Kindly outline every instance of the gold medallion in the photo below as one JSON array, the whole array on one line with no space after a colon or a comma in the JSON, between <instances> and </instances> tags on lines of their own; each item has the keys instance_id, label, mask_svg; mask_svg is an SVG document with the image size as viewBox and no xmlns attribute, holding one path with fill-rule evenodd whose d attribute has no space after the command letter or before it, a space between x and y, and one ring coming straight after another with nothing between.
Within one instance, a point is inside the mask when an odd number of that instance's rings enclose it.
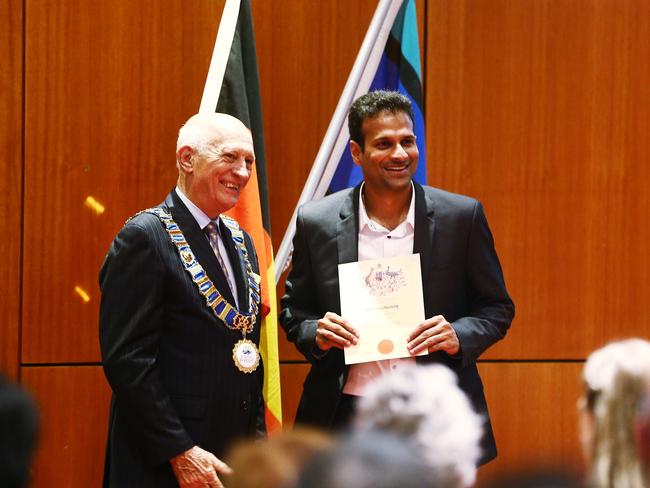
<instances>
[{"instance_id":1,"label":"gold medallion","mask_svg":"<svg viewBox=\"0 0 650 488\"><path fill-rule=\"evenodd\" d=\"M260 354L257 348L253 342L247 339L242 339L236 343L233 349L233 360L237 368L244 373L252 373L257 369L260 359Z\"/></svg>"}]
</instances>

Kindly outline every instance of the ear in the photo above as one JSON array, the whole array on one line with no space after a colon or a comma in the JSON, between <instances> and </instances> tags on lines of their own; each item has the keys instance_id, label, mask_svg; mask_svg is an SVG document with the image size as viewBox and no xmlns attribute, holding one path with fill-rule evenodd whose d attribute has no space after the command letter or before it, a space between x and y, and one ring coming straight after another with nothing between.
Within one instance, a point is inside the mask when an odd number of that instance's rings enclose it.
<instances>
[{"instance_id":1,"label":"ear","mask_svg":"<svg viewBox=\"0 0 650 488\"><path fill-rule=\"evenodd\" d=\"M176 153L176 159L177 165L182 172L187 173L192 173L194 164L193 159L195 152L190 146L182 146Z\"/></svg>"},{"instance_id":2,"label":"ear","mask_svg":"<svg viewBox=\"0 0 650 488\"><path fill-rule=\"evenodd\" d=\"M363 151L361 149L360 145L356 142L352 140L351 139L349 146L351 154L353 160L356 165L361 165L361 155Z\"/></svg>"}]
</instances>

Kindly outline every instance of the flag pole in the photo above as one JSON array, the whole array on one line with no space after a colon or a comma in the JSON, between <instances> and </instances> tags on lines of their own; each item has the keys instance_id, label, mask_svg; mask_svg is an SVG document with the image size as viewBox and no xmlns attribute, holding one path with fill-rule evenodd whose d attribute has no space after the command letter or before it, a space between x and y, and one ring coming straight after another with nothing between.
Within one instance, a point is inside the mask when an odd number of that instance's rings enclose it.
<instances>
[{"instance_id":1,"label":"flag pole","mask_svg":"<svg viewBox=\"0 0 650 488\"><path fill-rule=\"evenodd\" d=\"M355 100L360 96L367 93L372 83L383 54L385 50L385 46L392 29L395 20L404 0L393 0L384 20L376 41L373 45L369 58L366 64L352 99L350 103ZM347 148L349 140L349 130L346 123L343 124L331 152L329 159L323 171L319 182L311 199L320 199L326 194L336 170L344 150Z\"/></svg>"},{"instance_id":2,"label":"flag pole","mask_svg":"<svg viewBox=\"0 0 650 488\"><path fill-rule=\"evenodd\" d=\"M380 45L380 54L385 46L385 37L383 43L378 41L382 32L388 35L395 17L404 0L379 0L378 4L354 64L311 169L304 187L275 258L276 268L276 285L279 280L289 261L292 240L295 233L297 211L300 205L313 199L314 193L319 185L335 145L341 137L340 132L345 123L349 107L359 92L359 85L369 67L369 60L376 45ZM379 60L380 55L375 64L365 90L369 87ZM334 172L330 170L330 180ZM346 136L343 143L347 142Z\"/></svg>"},{"instance_id":3,"label":"flag pole","mask_svg":"<svg viewBox=\"0 0 650 488\"><path fill-rule=\"evenodd\" d=\"M220 92L228 61L237 24L240 8L241 0L226 0L220 23L201 101L199 111L199 113L214 113L219 99Z\"/></svg>"}]
</instances>

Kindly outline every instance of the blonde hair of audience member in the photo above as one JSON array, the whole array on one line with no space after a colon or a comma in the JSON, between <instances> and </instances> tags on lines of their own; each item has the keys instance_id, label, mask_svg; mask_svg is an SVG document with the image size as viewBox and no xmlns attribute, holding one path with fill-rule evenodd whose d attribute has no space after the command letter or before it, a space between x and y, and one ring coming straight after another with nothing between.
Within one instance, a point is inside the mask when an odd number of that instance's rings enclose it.
<instances>
[{"instance_id":1,"label":"blonde hair of audience member","mask_svg":"<svg viewBox=\"0 0 650 488\"><path fill-rule=\"evenodd\" d=\"M583 370L585 393L580 402L581 418L581 440L589 468L588 482L592 486L600 488L634 488L650 486L649 480L643 471L634 438L634 425L638 407L650 376L650 342L639 339L629 339L623 341L615 342L595 351L588 357Z\"/></svg>"},{"instance_id":2,"label":"blonde hair of audience member","mask_svg":"<svg viewBox=\"0 0 650 488\"><path fill-rule=\"evenodd\" d=\"M294 485L303 466L317 454L329 450L334 447L334 441L327 433L314 429L301 427L290 431L283 432L267 440L244 441L234 446L226 460L234 472L223 481L228 488L286 488Z\"/></svg>"},{"instance_id":3,"label":"blonde hair of audience member","mask_svg":"<svg viewBox=\"0 0 650 488\"><path fill-rule=\"evenodd\" d=\"M476 468L481 452L479 443L482 435L483 420L473 409L465 393L458 387L456 375L448 368L442 365L409 366L383 376L367 386L363 396L359 400L353 424L357 432L374 431L390 432L413 444L418 452L422 454L423 460L432 471L432 480L444 486L462 487L471 485L475 482Z\"/></svg>"},{"instance_id":4,"label":"blonde hair of audience member","mask_svg":"<svg viewBox=\"0 0 650 488\"><path fill-rule=\"evenodd\" d=\"M639 455L640 461L645 472L645 476L650 478L650 377L649 377L644 396L642 401L640 402L635 423L635 441Z\"/></svg>"}]
</instances>

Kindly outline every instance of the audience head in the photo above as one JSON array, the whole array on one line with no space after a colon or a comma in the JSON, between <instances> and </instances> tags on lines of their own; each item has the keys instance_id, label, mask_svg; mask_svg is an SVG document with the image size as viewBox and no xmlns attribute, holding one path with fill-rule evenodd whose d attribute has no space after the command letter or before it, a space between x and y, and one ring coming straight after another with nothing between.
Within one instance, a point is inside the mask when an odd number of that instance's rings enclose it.
<instances>
[{"instance_id":1,"label":"audience head","mask_svg":"<svg viewBox=\"0 0 650 488\"><path fill-rule=\"evenodd\" d=\"M650 342L639 339L629 339L610 344L594 352L588 357L584 367L583 375L585 390L581 403L581 439L589 467L589 484L598 487L627 487L648 486L648 480L643 471L635 442L634 431L635 418L650 375Z\"/></svg>"},{"instance_id":2,"label":"audience head","mask_svg":"<svg viewBox=\"0 0 650 488\"><path fill-rule=\"evenodd\" d=\"M481 455L480 444L483 422L482 418L474 412L468 398L458 386L455 374L443 365L405 367L382 377L370 384L359 401L354 423L356 431L360 433L371 431L389 432L413 446L430 470L431 476L443 486L459 487L472 485L475 479L476 465Z\"/></svg>"},{"instance_id":3,"label":"audience head","mask_svg":"<svg viewBox=\"0 0 650 488\"><path fill-rule=\"evenodd\" d=\"M300 476L295 488L395 488L433 488L444 487L432 481L431 472L413 446L394 434L385 432L368 431L344 438L335 449L318 455L307 466Z\"/></svg>"},{"instance_id":4,"label":"audience head","mask_svg":"<svg viewBox=\"0 0 650 488\"><path fill-rule=\"evenodd\" d=\"M639 404L639 407L635 423L635 441L639 455L640 461L645 472L646 477L650 478L650 387L647 387L644 395ZM649 382L650 384L650 378L648 378Z\"/></svg>"},{"instance_id":5,"label":"audience head","mask_svg":"<svg viewBox=\"0 0 650 488\"><path fill-rule=\"evenodd\" d=\"M228 455L227 462L234 472L226 479L228 488L286 488L294 485L303 466L319 453L331 449L334 445L333 439L323 432L317 430L305 428L297 428L291 431L287 431L273 437L266 441L245 441L235 446Z\"/></svg>"},{"instance_id":6,"label":"audience head","mask_svg":"<svg viewBox=\"0 0 650 488\"><path fill-rule=\"evenodd\" d=\"M534 468L521 470L515 470L497 478L489 483L485 488L578 488L582 486L578 477L573 474L562 469L558 469L553 467Z\"/></svg>"},{"instance_id":7,"label":"audience head","mask_svg":"<svg viewBox=\"0 0 650 488\"><path fill-rule=\"evenodd\" d=\"M36 408L30 396L23 390L18 387L8 383L0 375L0 485L4 488L16 488L26 486L29 476L29 469L36 442L38 426L38 421Z\"/></svg>"}]
</instances>

